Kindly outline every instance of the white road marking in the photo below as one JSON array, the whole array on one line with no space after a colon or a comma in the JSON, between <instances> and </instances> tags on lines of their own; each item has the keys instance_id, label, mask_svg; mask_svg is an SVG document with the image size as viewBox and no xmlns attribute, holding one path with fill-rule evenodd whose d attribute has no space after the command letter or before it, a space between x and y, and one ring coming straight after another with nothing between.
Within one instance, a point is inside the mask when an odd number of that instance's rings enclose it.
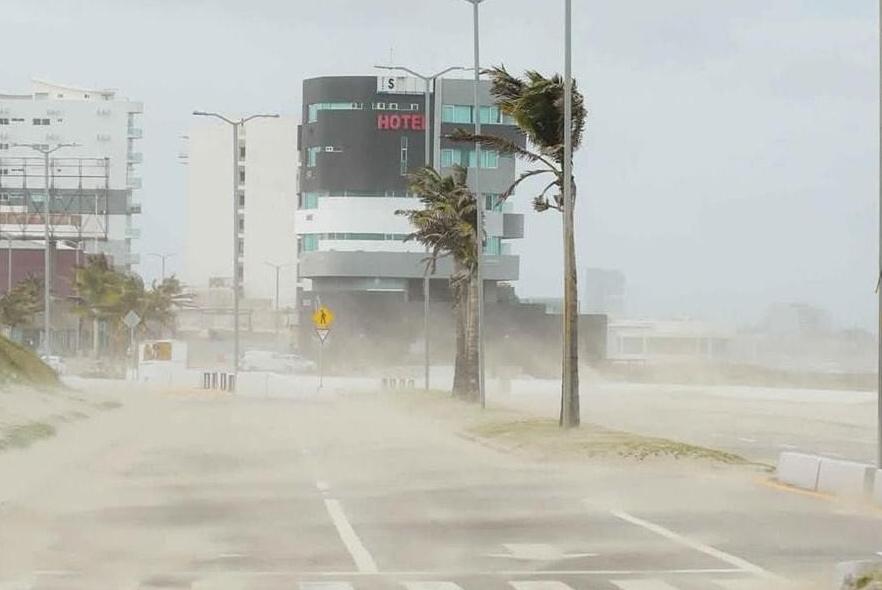
<instances>
[{"instance_id":1,"label":"white road marking","mask_svg":"<svg viewBox=\"0 0 882 590\"><path fill-rule=\"evenodd\" d=\"M378 568L373 558L361 541L346 517L338 500L334 499L325 499L325 506L337 530L340 537L353 559L359 572L366 573L378 573Z\"/></svg>"},{"instance_id":2,"label":"white road marking","mask_svg":"<svg viewBox=\"0 0 882 590\"><path fill-rule=\"evenodd\" d=\"M757 442L757 439L750 438L744 437L739 437L738 439L739 441L752 444Z\"/></svg>"},{"instance_id":3,"label":"white road marking","mask_svg":"<svg viewBox=\"0 0 882 590\"><path fill-rule=\"evenodd\" d=\"M327 492L330 488L329 484L327 482L319 480L320 481L316 481L316 486L319 491L323 492Z\"/></svg>"},{"instance_id":4,"label":"white road marking","mask_svg":"<svg viewBox=\"0 0 882 590\"><path fill-rule=\"evenodd\" d=\"M632 580L611 580L611 583L621 590L678 590L677 588L661 580L651 579L636 579Z\"/></svg>"},{"instance_id":5,"label":"white road marking","mask_svg":"<svg viewBox=\"0 0 882 590\"><path fill-rule=\"evenodd\" d=\"M402 585L408 590L463 590L458 584L447 581L421 581L419 582L403 582Z\"/></svg>"},{"instance_id":6,"label":"white road marking","mask_svg":"<svg viewBox=\"0 0 882 590\"><path fill-rule=\"evenodd\" d=\"M796 445L788 444L779 444L779 448L790 450L794 450L798 448Z\"/></svg>"},{"instance_id":7,"label":"white road marking","mask_svg":"<svg viewBox=\"0 0 882 590\"><path fill-rule=\"evenodd\" d=\"M639 518L622 511L611 511L613 516L630 523L644 528L674 542L710 556L744 571L770 578L775 576L759 566L750 562L674 532L661 526Z\"/></svg>"},{"instance_id":8,"label":"white road marking","mask_svg":"<svg viewBox=\"0 0 882 590\"><path fill-rule=\"evenodd\" d=\"M441 572L437 571L394 571L372 572L350 571L317 572L313 570L225 570L226 575L245 577L291 577L340 578L381 576L387 578L436 578L440 576L455 578L460 577L475 577L480 576L497 577L501 576L512 577L587 576L607 577L612 576L656 576L695 575L706 576L711 575L744 574L744 570L737 568L704 568L700 569L667 569L645 570L618 569L574 570L545 570L532 572L520 570L462 570ZM193 577L205 574L204 570L181 570L164 573L181 577Z\"/></svg>"},{"instance_id":9,"label":"white road marking","mask_svg":"<svg viewBox=\"0 0 882 590\"><path fill-rule=\"evenodd\" d=\"M496 557L530 561L554 561L566 559L586 557L596 557L597 553L579 553L567 554L560 549L551 545L545 544L534 544L506 543L502 545L508 550L508 553L500 554L487 554L491 557Z\"/></svg>"},{"instance_id":10,"label":"white road marking","mask_svg":"<svg viewBox=\"0 0 882 590\"><path fill-rule=\"evenodd\" d=\"M573 590L570 586L562 582L549 580L547 581L543 580L541 581L512 581L508 583L516 590Z\"/></svg>"},{"instance_id":11,"label":"white road marking","mask_svg":"<svg viewBox=\"0 0 882 590\"><path fill-rule=\"evenodd\" d=\"M353 590L352 584L348 582L328 581L313 581L309 582L302 582L299 584L300 590Z\"/></svg>"},{"instance_id":12,"label":"white road marking","mask_svg":"<svg viewBox=\"0 0 882 590\"><path fill-rule=\"evenodd\" d=\"M756 590L756 580L746 579L717 579L712 581L713 584L725 590Z\"/></svg>"}]
</instances>

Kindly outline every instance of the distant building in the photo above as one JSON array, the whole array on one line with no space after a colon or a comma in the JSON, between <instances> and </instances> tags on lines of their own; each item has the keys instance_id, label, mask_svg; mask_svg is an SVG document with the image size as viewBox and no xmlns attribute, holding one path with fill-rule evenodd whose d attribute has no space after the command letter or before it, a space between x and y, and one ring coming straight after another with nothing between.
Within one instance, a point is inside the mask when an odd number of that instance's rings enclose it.
<instances>
[{"instance_id":1,"label":"distant building","mask_svg":"<svg viewBox=\"0 0 882 590\"><path fill-rule=\"evenodd\" d=\"M831 321L828 313L823 309L804 303L779 303L769 306L763 324L764 331L771 334L783 335L790 334L817 334L828 332L831 328Z\"/></svg>"},{"instance_id":2,"label":"distant building","mask_svg":"<svg viewBox=\"0 0 882 590\"><path fill-rule=\"evenodd\" d=\"M621 316L625 310L625 298L626 280L624 275L621 271L596 268L586 268L579 288L582 294L582 300L581 313L604 314L614 316Z\"/></svg>"},{"instance_id":3,"label":"distant building","mask_svg":"<svg viewBox=\"0 0 882 590\"><path fill-rule=\"evenodd\" d=\"M295 306L297 281L295 232L297 149L297 123L295 119L282 117L278 119L255 119L247 123L239 136L238 155L238 189L235 201L235 235L239 243L239 267L243 297L247 305L264 307L275 304L277 267L280 308ZM201 119L189 132L187 161L188 165L187 216L183 281L197 291L231 291L233 277L233 247L234 225L232 129L226 124ZM230 297L218 295L201 297L203 301L215 300L219 305L230 306Z\"/></svg>"},{"instance_id":4,"label":"distant building","mask_svg":"<svg viewBox=\"0 0 882 590\"><path fill-rule=\"evenodd\" d=\"M139 119L144 105L118 96L116 90L79 88L34 80L28 93L0 93L0 240L0 248L11 242L13 250L43 249L33 241L43 241L46 222L44 215L44 156L33 150L15 144L37 144L50 147L62 143L78 144L60 150L50 156L50 209L49 228L52 247L73 248L88 254L105 253L117 268L128 269L140 260L133 251L132 241L141 235L133 220L142 209L135 192L142 187L137 170L143 158L136 145L143 134ZM28 274L43 274L42 262L33 267L15 269L16 258L38 260L34 257L13 255L13 276L20 278ZM3 265L7 257L5 249L0 249Z\"/></svg>"},{"instance_id":5,"label":"distant building","mask_svg":"<svg viewBox=\"0 0 882 590\"><path fill-rule=\"evenodd\" d=\"M607 350L607 358L612 361L634 361L645 362L687 360L693 359L720 360L728 356L733 334L728 331L700 322L688 320L615 320L608 323Z\"/></svg>"}]
</instances>

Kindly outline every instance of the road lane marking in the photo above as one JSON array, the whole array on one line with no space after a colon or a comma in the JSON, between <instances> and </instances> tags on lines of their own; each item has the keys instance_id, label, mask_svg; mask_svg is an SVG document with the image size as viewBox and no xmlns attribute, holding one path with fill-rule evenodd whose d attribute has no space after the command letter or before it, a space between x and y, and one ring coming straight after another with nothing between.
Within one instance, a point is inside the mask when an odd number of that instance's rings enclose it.
<instances>
[{"instance_id":1,"label":"road lane marking","mask_svg":"<svg viewBox=\"0 0 882 590\"><path fill-rule=\"evenodd\" d=\"M679 534L654 523L636 517L626 512L620 511L611 511L612 515L620 519L648 530L679 544L710 556L744 571L765 577L771 578L775 576L761 567L748 561Z\"/></svg>"},{"instance_id":2,"label":"road lane marking","mask_svg":"<svg viewBox=\"0 0 882 590\"><path fill-rule=\"evenodd\" d=\"M300 582L299 586L300 590L354 590L353 586L350 582L328 581L310 581L306 582Z\"/></svg>"},{"instance_id":3,"label":"road lane marking","mask_svg":"<svg viewBox=\"0 0 882 590\"><path fill-rule=\"evenodd\" d=\"M568 584L558 581L510 581L509 584L516 590L573 590Z\"/></svg>"},{"instance_id":4,"label":"road lane marking","mask_svg":"<svg viewBox=\"0 0 882 590\"><path fill-rule=\"evenodd\" d=\"M463 590L458 584L447 581L421 581L419 582L403 582L402 585L408 590Z\"/></svg>"},{"instance_id":5,"label":"road lane marking","mask_svg":"<svg viewBox=\"0 0 882 590\"><path fill-rule=\"evenodd\" d=\"M324 499L325 506L337 530L340 537L353 559L359 572L366 573L378 573L378 568L373 558L361 541L345 515L338 500L334 499Z\"/></svg>"},{"instance_id":6,"label":"road lane marking","mask_svg":"<svg viewBox=\"0 0 882 590\"><path fill-rule=\"evenodd\" d=\"M717 579L712 581L713 584L725 590L756 590L756 580L744 579Z\"/></svg>"},{"instance_id":7,"label":"road lane marking","mask_svg":"<svg viewBox=\"0 0 882 590\"><path fill-rule=\"evenodd\" d=\"M488 554L489 557L494 557L530 561L556 561L568 559L591 557L597 557L597 553L574 553L570 554L566 553L557 547L547 544L504 543L503 546L509 553L504 553Z\"/></svg>"},{"instance_id":8,"label":"road lane marking","mask_svg":"<svg viewBox=\"0 0 882 590\"><path fill-rule=\"evenodd\" d=\"M621 590L678 590L677 588L661 580L653 579L646 579L642 580L610 580L610 582Z\"/></svg>"},{"instance_id":9,"label":"road lane marking","mask_svg":"<svg viewBox=\"0 0 882 590\"><path fill-rule=\"evenodd\" d=\"M738 439L739 441L747 443L752 444L757 442L757 439L750 438L744 437L739 437Z\"/></svg>"},{"instance_id":10,"label":"road lane marking","mask_svg":"<svg viewBox=\"0 0 882 590\"><path fill-rule=\"evenodd\" d=\"M318 572L314 570L224 570L227 575L250 577L353 578L365 578L375 576L381 576L385 578L425 578L432 579L440 576L453 578L476 577L480 576L495 577L530 578L556 576L596 576L600 577L621 576L656 576L692 575L705 576L712 575L745 574L744 570L739 568L703 568L701 569L654 569L644 570L622 569L570 570L544 570L538 571L508 570L402 571L365 572L357 571L340 571ZM181 577L194 577L206 574L204 570L182 570L164 573Z\"/></svg>"}]
</instances>

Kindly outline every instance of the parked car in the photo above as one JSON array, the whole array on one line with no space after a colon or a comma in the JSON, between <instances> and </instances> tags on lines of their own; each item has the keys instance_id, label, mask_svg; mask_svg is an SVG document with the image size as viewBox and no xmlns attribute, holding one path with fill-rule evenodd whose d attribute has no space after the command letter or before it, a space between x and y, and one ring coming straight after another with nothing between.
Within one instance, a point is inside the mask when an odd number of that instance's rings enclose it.
<instances>
[{"instance_id":1,"label":"parked car","mask_svg":"<svg viewBox=\"0 0 882 590\"><path fill-rule=\"evenodd\" d=\"M299 355L293 354L285 354L268 351L253 350L245 352L241 361L240 366L243 371L264 371L291 374L309 372L315 369L315 363Z\"/></svg>"}]
</instances>

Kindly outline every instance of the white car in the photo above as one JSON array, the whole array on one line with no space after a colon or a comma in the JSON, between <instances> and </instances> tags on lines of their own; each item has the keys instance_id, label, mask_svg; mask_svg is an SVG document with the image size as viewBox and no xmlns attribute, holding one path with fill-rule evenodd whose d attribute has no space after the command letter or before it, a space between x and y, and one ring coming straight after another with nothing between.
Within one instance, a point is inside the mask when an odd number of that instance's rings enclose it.
<instances>
[{"instance_id":1,"label":"white car","mask_svg":"<svg viewBox=\"0 0 882 590\"><path fill-rule=\"evenodd\" d=\"M243 354L241 365L241 369L245 371L262 371L282 373L300 373L312 371L316 366L313 362L299 355L293 354L283 354L270 351L248 351Z\"/></svg>"}]
</instances>

